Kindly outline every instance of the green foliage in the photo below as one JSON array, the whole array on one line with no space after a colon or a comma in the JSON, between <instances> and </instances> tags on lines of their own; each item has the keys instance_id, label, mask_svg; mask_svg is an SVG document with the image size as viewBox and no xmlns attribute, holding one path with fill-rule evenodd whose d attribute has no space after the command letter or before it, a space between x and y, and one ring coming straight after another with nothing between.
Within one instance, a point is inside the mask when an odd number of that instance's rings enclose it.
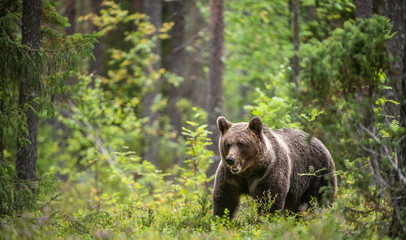
<instances>
[{"instance_id":1,"label":"green foliage","mask_svg":"<svg viewBox=\"0 0 406 240\"><path fill-rule=\"evenodd\" d=\"M22 1L2 1L1 6L2 14L0 18L0 69L0 120L1 164L0 169L2 173L0 182L2 203L0 210L1 215L21 214L25 211L38 209L40 205L53 198L49 196L48 192L56 192L55 180L47 174L30 181L22 181L17 178L14 167L11 167L7 158L16 142L24 143L28 134L27 123L27 118L23 112L31 108L35 114L46 111L48 116L52 116L56 113L51 100L51 95L62 91L66 79L78 70L79 61L92 55L91 51L96 40L96 34L67 36L58 33L58 42L51 41L56 34L42 25L41 49L33 49L21 43L21 7ZM43 23L55 23L55 26L66 26L67 20L56 12L53 2L44 1L42 15ZM34 97L21 104L19 92L23 85L26 90L23 94L33 93ZM34 103L38 105L38 111L33 108ZM3 160L3 152L6 148L5 156Z\"/></svg>"},{"instance_id":2,"label":"green foliage","mask_svg":"<svg viewBox=\"0 0 406 240\"><path fill-rule=\"evenodd\" d=\"M305 108L313 108L322 113L315 121L309 122L304 126L317 136L324 134L328 149L335 148L339 154L332 152L333 158L338 159L351 157L360 158L359 148L347 148L358 144L360 137L359 132L353 130L361 124L368 126L374 123L374 108L382 113L381 107L376 104L374 99L381 93L385 77L383 73L388 66L388 60L386 50L386 41L389 37L390 25L385 17L375 16L373 18L360 20L357 25L349 21L344 23L344 28L338 28L332 32L330 37L321 42L316 41L303 46L302 57L301 86L301 97L305 105L300 111L306 112ZM343 162L339 161L337 166L342 166ZM339 139L332 142L327 139Z\"/></svg>"},{"instance_id":3,"label":"green foliage","mask_svg":"<svg viewBox=\"0 0 406 240\"><path fill-rule=\"evenodd\" d=\"M297 107L297 102L295 98L293 98L294 92L294 85L286 80L286 69L282 68L277 75L269 75L268 78L269 84L265 84L265 89L257 88L256 91L257 94L254 106L246 106L245 109L249 110L255 116L260 116L265 124L267 126L271 129L276 129L286 127L301 128L300 124L297 120L297 115L296 111Z\"/></svg>"},{"instance_id":4,"label":"green foliage","mask_svg":"<svg viewBox=\"0 0 406 240\"><path fill-rule=\"evenodd\" d=\"M109 49L110 59L108 64L110 69L107 73L107 78L103 79L103 83L105 87L123 97L125 102L125 97L136 97L140 99L148 92L152 91L160 78L165 78L170 84L178 85L181 79L173 74L167 73L165 69L156 69L152 66L158 61L159 56L153 53L155 46L156 38L164 39L169 37L167 33L174 24L168 23L164 23L162 28L158 29L148 21L147 15L139 13L131 14L112 1L106 1L100 15L89 14L80 18L81 21L91 19L93 24L97 26L103 34L116 34L119 24L128 24L137 31L126 31L123 33L119 33L130 47L129 49L121 49L113 48ZM160 35L156 35L157 31Z\"/></svg>"},{"instance_id":5,"label":"green foliage","mask_svg":"<svg viewBox=\"0 0 406 240\"><path fill-rule=\"evenodd\" d=\"M57 192L57 183L53 177L48 174L37 178L32 181L24 181L18 179L15 171L15 167L3 161L0 161L0 216L2 217L22 214L26 211L35 211L40 209L42 205L55 200L59 195ZM35 194L32 190L35 184Z\"/></svg>"},{"instance_id":6,"label":"green foliage","mask_svg":"<svg viewBox=\"0 0 406 240\"><path fill-rule=\"evenodd\" d=\"M79 61L87 57L92 55L93 44L96 40L96 34L88 35L76 35L70 36L58 35L59 39L58 44L54 43L50 44L49 34L42 34L43 47L37 50L32 49L26 46L21 44L21 31L20 27L21 13L15 11L15 8L20 8L21 1L13 4L9 2L5 2L4 10L6 14L0 18L0 45L2 46L0 50L0 73L0 100L1 104L0 115L0 132L7 145L13 145L16 137L22 138L22 133L27 132L25 115L23 117L23 112L34 100L38 105L39 112L46 110L49 116L53 116L55 111L51 99L51 95L55 93L60 93L67 78L74 72L78 70ZM62 25L67 20L58 14L53 6L50 2L45 1L43 14L43 18L47 21L56 21L56 25ZM18 92L21 84L31 91L34 91L37 98L18 106Z\"/></svg>"},{"instance_id":7,"label":"green foliage","mask_svg":"<svg viewBox=\"0 0 406 240\"><path fill-rule=\"evenodd\" d=\"M381 234L386 234L392 214L388 205L391 201L391 194L399 189L404 189L404 183L393 184L394 174L398 175L400 171L396 165L398 142L403 133L393 116L385 116L384 111L386 100L383 96L383 90L390 88L385 85L386 77L384 73L389 68L389 61L386 49L386 42L389 37L391 27L387 19L381 16L374 16L373 18L360 20L356 25L350 22L344 23L344 28L333 31L331 36L322 42L311 43L304 47L302 79L304 86L302 90L303 97L309 106L317 107L324 112L319 118L312 122L315 132L322 131L326 137L334 140L327 143L329 149L336 149L332 153L337 165L344 169L342 183L353 196L345 196L350 199L343 209L345 217L354 224L352 230L355 234L364 234L363 229L373 229ZM365 219L374 216L376 224L371 222L365 223Z\"/></svg>"},{"instance_id":8,"label":"green foliage","mask_svg":"<svg viewBox=\"0 0 406 240\"><path fill-rule=\"evenodd\" d=\"M375 217L367 205L355 210L359 212L369 212L361 220L369 230L363 229L357 229L352 226L338 208L345 207L352 207L353 202L345 202L343 198L336 203L340 207L324 210L314 209L310 212L302 213L300 217L290 214L278 214L261 217L262 224L257 222L255 216L250 216L249 211L254 210L255 202L243 200L240 212L236 220L230 221L226 218L213 217L210 208L209 199L201 197L199 199L186 202L173 206L167 203L156 205L150 202L142 202L131 200L116 205L110 209L98 211L90 210L64 214L47 207L40 211L26 214L19 218L7 217L2 220L0 237L6 239L45 238L49 239L60 238L132 239L180 239L200 239L204 238L217 239L279 239L283 238L294 239L386 239L379 230L382 226L374 225ZM347 191L343 193L354 197L353 193ZM194 192L187 192L188 196ZM346 201L351 200L347 197Z\"/></svg>"},{"instance_id":9,"label":"green foliage","mask_svg":"<svg viewBox=\"0 0 406 240\"><path fill-rule=\"evenodd\" d=\"M116 99L112 102L117 109L124 108L128 102L137 102L132 107L136 117L140 118L144 118L143 113L150 111L154 114L158 114L161 117L152 123L146 124L150 120L143 119L139 122L142 126L138 125L136 136L133 135L136 140L131 144L125 143L130 149L135 150L141 155L145 155L145 153L152 150L154 146L141 146L149 136L157 136L160 140L159 144L160 167L165 168L178 158L180 154L172 154L174 149L179 148L179 143L183 139L175 139L178 137L169 122L169 118L164 115L168 100L161 92L157 92L152 105L149 110L145 109L144 102L146 95L154 91L156 87L165 84L177 87L183 79L169 72L162 68L157 70L155 66L159 59L158 55L154 53L156 38L165 39L169 37L168 32L174 24L165 22L159 30L149 22L147 15L139 13L131 14L116 3L112 1L107 1L103 3L104 7L101 11L101 15L89 14L80 18L80 20L91 20L99 29L102 34L116 34L122 37L127 47L123 48L113 47L108 49L108 58L107 75L104 77L98 77L101 81L101 87L105 93ZM131 27L135 31L118 31L121 24L125 24Z\"/></svg>"},{"instance_id":10,"label":"green foliage","mask_svg":"<svg viewBox=\"0 0 406 240\"><path fill-rule=\"evenodd\" d=\"M35 51L20 44L21 1L0 1L0 7L6 14L0 18L0 63L0 130L7 140L14 142L20 127L25 125L23 110L31 107L30 102L17 107L18 80L27 75L38 94L34 101L40 104L40 110L54 116L54 109L50 101L52 93L60 93L67 76L77 76L77 84L63 87L67 93L56 105L57 121L42 120L40 125L38 170L44 175L27 184L16 180L15 170L9 160L12 153L9 147L4 153L7 161L0 164L0 239L205 239L385 239L391 214L388 193L403 186L398 184L384 188L377 184L377 176L389 183L392 177L387 170L391 170L398 142L404 131L395 120L387 124L382 109L386 100L378 94L389 87L383 85L387 63L385 45L389 30L389 22L380 16L357 23L342 23L353 15L354 1L301 1L300 38L309 45L302 45L300 91L296 91L289 79L292 69L286 64L293 55L291 15L288 1L226 1L225 64L225 112L233 119L245 118L250 114L262 117L266 125L271 128L293 127L303 129L320 138L329 148L339 170L339 186L337 198L332 207L323 209L314 202L309 211L297 214L281 212L258 216L257 207L266 210L272 206L273 199L267 198L256 201L244 196L236 219L213 217L211 196L213 176L206 175L213 153L207 149L209 143L205 112L184 99L175 104L183 112L182 119L187 124L182 137L177 137L164 113L151 127L145 128L148 119L141 117L144 98L160 80L177 87L183 79L165 70L153 68L159 57L153 53L156 38L166 39L173 24L167 23L157 30L144 14L131 14L112 1L105 1L100 17L93 14L82 16L80 20L91 20L101 32L90 35L65 36L60 30L68 25L67 19L56 14L54 1L43 1L43 48ZM124 44L108 49L107 74L102 77L84 72L76 75L78 61L89 56L93 39L103 34L121 38ZM147 134L159 136L160 156L165 161L157 167L139 156L155 146L145 146L144 138ZM163 94L158 94L151 110L163 114L168 101ZM362 146L367 150L375 149L384 156L378 163L381 168L376 171L376 160L361 151ZM376 119L369 133L358 126L372 119ZM207 4L199 0L198 4L204 16L209 16ZM303 175L316 175L320 170L311 169ZM37 194L32 194L30 184L36 184ZM58 181L43 173L59 176ZM197 46L185 46L189 49Z\"/></svg>"},{"instance_id":11,"label":"green foliage","mask_svg":"<svg viewBox=\"0 0 406 240\"><path fill-rule=\"evenodd\" d=\"M199 125L195 122L188 121L191 129L183 128L183 134L186 138L186 153L188 157L183 163L179 169L175 169L181 177L174 179L174 194L181 197L186 196L188 192L195 192L196 196L192 199L198 198L198 201L204 201L201 203L205 203L203 208L207 210L207 195L210 194L209 182L213 179L214 176L207 177L206 172L212 160L213 152L208 150L205 148L211 144L210 138L207 136L210 132L206 130L207 125ZM181 190L176 186L179 184L183 186Z\"/></svg>"},{"instance_id":12,"label":"green foliage","mask_svg":"<svg viewBox=\"0 0 406 240\"><path fill-rule=\"evenodd\" d=\"M247 99L255 99L255 95L249 94L258 86L262 89L265 84L269 84L269 76L277 76L281 66L287 62L289 58L293 56L293 46L290 39L291 34L288 22L289 12L288 1L264 1L244 0L242 1L225 1L226 5L229 10L225 14L225 21L228 25L225 29L225 45L226 67L224 76L225 102L224 108L229 118L236 119L242 118L241 112L235 111L237 105L241 108L247 103ZM238 97L246 92L246 99Z\"/></svg>"},{"instance_id":13,"label":"green foliage","mask_svg":"<svg viewBox=\"0 0 406 240\"><path fill-rule=\"evenodd\" d=\"M323 104L335 102L338 97L342 96L357 97L356 93L360 93L364 96L371 97L373 92L378 91L378 87L382 82L382 71L388 67L388 60L386 50L386 40L388 39L391 27L389 21L384 17L375 15L373 18L360 20L357 25L350 22L346 22L343 29L336 29L329 38L321 42L309 44L304 46L303 55L303 65L302 78L305 82L310 90L304 89L305 93L313 94L308 97L317 98Z\"/></svg>"},{"instance_id":14,"label":"green foliage","mask_svg":"<svg viewBox=\"0 0 406 240\"><path fill-rule=\"evenodd\" d=\"M355 7L354 1L350 0L328 0L318 1L309 0L305 1L300 1L300 14L306 24L301 24L300 27L305 29L301 34L304 42L312 41L315 39L322 40L326 38L330 35L332 31L338 27L342 27L343 22L350 19L353 19ZM308 15L303 13L303 10L312 12Z\"/></svg>"}]
</instances>

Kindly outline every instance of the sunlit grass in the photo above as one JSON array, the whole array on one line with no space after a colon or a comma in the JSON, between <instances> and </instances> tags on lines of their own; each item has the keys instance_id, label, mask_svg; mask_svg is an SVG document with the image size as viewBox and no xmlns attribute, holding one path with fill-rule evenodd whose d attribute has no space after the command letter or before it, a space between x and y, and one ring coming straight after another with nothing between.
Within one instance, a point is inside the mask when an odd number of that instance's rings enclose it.
<instances>
[{"instance_id":1,"label":"sunlit grass","mask_svg":"<svg viewBox=\"0 0 406 240\"><path fill-rule=\"evenodd\" d=\"M352 199L347 199L349 190L345 189L331 208L320 208L315 206L307 212L297 215L290 213L282 213L270 214L258 217L256 212L257 202L244 196L237 216L231 222L227 217L222 218L212 217L212 203L209 195L191 196L196 193L190 192L190 198L186 197L180 201L167 201L162 204L152 201L136 200L128 198L124 203L92 205L92 201L88 202L75 191L65 192L62 198L77 199L76 203L69 203L65 201L55 202L40 207L37 211L27 212L19 216L6 217L1 220L1 239L52 239L63 238L86 239L273 239L377 239L382 239L383 235L379 233L380 227L373 224L379 221L379 216L371 211L361 218L359 214L372 210L366 205L352 206ZM346 207L361 212L351 214L358 222L351 222ZM360 223L365 227L364 229L357 227Z\"/></svg>"}]
</instances>

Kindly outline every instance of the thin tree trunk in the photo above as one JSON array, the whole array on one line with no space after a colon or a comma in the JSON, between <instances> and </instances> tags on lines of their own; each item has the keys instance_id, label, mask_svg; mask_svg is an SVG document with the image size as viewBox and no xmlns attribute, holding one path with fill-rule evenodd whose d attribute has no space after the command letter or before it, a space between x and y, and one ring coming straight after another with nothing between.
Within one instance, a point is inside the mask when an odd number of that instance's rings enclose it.
<instances>
[{"instance_id":1,"label":"thin tree trunk","mask_svg":"<svg viewBox=\"0 0 406 240\"><path fill-rule=\"evenodd\" d=\"M133 0L133 9L134 13L142 13L144 8L144 1L142 0Z\"/></svg>"},{"instance_id":2,"label":"thin tree trunk","mask_svg":"<svg viewBox=\"0 0 406 240\"><path fill-rule=\"evenodd\" d=\"M388 41L388 48L394 48L388 51L394 56L402 56L400 60L395 63L393 67L395 71L395 79L390 80L395 81L400 78L401 85L401 91L398 91L398 95L400 103L399 116L400 114L400 126L404 129L406 129L406 52L406 18L405 14L406 10L406 0L388 0L386 6L387 15L391 18L394 29L397 33L394 39ZM402 185L395 173L395 179L397 187L392 196L392 204L393 208L392 219L389 232L392 238L406 239L406 186ZM398 147L398 167L402 170L402 174L406 175L406 135L404 132L403 135L400 139ZM399 86L393 81L394 86Z\"/></svg>"},{"instance_id":3,"label":"thin tree trunk","mask_svg":"<svg viewBox=\"0 0 406 240\"><path fill-rule=\"evenodd\" d=\"M144 98L143 104L143 116L148 117L147 128L155 128L152 134L146 134L145 139L145 147L143 157L145 159L157 166L159 166L160 162L159 155L159 149L160 147L158 134L159 130L159 124L155 124L159 119L159 115L157 111L152 111L151 108L153 104L156 97L161 90L161 82L158 78L154 90L146 94ZM162 25L162 0L149 0L144 2L144 9L145 13L150 17L150 22L155 26L157 30L157 34ZM161 40L157 38L154 51L154 53L161 57ZM153 66L156 71L160 69L162 65L161 60L158 60Z\"/></svg>"},{"instance_id":4,"label":"thin tree trunk","mask_svg":"<svg viewBox=\"0 0 406 240\"><path fill-rule=\"evenodd\" d=\"M355 12L355 17L358 18L371 18L372 16L373 4L373 0L355 0L355 7L356 5Z\"/></svg>"},{"instance_id":5,"label":"thin tree trunk","mask_svg":"<svg viewBox=\"0 0 406 240\"><path fill-rule=\"evenodd\" d=\"M365 87L365 91L361 90L357 92L358 98L360 103L365 99L368 105L363 106L362 113L363 117L361 123L364 127L374 134L376 133L376 120L374 112L374 108L373 91L372 87L366 88ZM381 163L381 157L378 155L369 153L369 157L368 168L373 175L375 184L378 189L384 190L386 184L383 182L379 164ZM359 20L372 17L373 5L373 0L356 0L355 3L356 7L355 12L355 17L358 24ZM377 149L371 142L368 147L370 149Z\"/></svg>"},{"instance_id":6,"label":"thin tree trunk","mask_svg":"<svg viewBox=\"0 0 406 240\"><path fill-rule=\"evenodd\" d=\"M70 24L70 27L66 28L66 33L67 35L71 35L75 33L76 25L76 0L67 0L65 4L65 11L64 16L67 17ZM69 85L73 85L74 83L74 77L68 77L67 80L66 84Z\"/></svg>"},{"instance_id":7,"label":"thin tree trunk","mask_svg":"<svg viewBox=\"0 0 406 240\"><path fill-rule=\"evenodd\" d=\"M172 3L173 15L172 21L174 22L174 26L172 30L171 47L171 56L169 70L179 76L184 77L184 48L180 46L184 43L184 30L185 26L184 15L184 5L183 0L179 0ZM169 87L169 102L168 107L170 120L171 124L179 135L182 133L181 115L176 106L176 104L178 101L180 92L178 87L171 85Z\"/></svg>"},{"instance_id":8,"label":"thin tree trunk","mask_svg":"<svg viewBox=\"0 0 406 240\"><path fill-rule=\"evenodd\" d=\"M65 3L65 11L64 16L67 17L70 24L70 27L66 28L66 33L69 35L71 35L75 33L76 25L76 0L67 0Z\"/></svg>"},{"instance_id":9,"label":"thin tree trunk","mask_svg":"<svg viewBox=\"0 0 406 240\"><path fill-rule=\"evenodd\" d=\"M208 147L215 153L214 163L210 167L208 171L209 176L215 173L215 171L220 160L218 147L219 135L219 131L217 130L216 119L222 114L223 92L223 73L224 67L222 57L223 59L224 31L224 0L210 0L210 6L209 41L209 74L208 89L207 110L208 130L212 132L210 136L213 144Z\"/></svg>"},{"instance_id":10,"label":"thin tree trunk","mask_svg":"<svg viewBox=\"0 0 406 240\"><path fill-rule=\"evenodd\" d=\"M89 70L89 72L92 72L98 75L103 75L104 54L104 36L101 36L98 40L98 42L94 44L93 54L95 58L95 61L91 60ZM100 11L102 8L101 3L102 5L103 0L91 0L91 8L93 13L97 15L100 15ZM91 29L92 32L98 30L96 26L92 24Z\"/></svg>"},{"instance_id":11,"label":"thin tree trunk","mask_svg":"<svg viewBox=\"0 0 406 240\"><path fill-rule=\"evenodd\" d=\"M0 164L4 159L4 138L3 127L0 127ZM2 99L0 99L0 112L3 113L4 113L4 100Z\"/></svg>"},{"instance_id":12,"label":"thin tree trunk","mask_svg":"<svg viewBox=\"0 0 406 240\"><path fill-rule=\"evenodd\" d=\"M190 9L191 27L190 33L188 37L187 43L194 47L193 51L190 54L186 51L185 67L188 71L185 75L185 80L182 85L182 96L188 99L196 105L194 106L205 108L206 99L208 94L207 93L207 79L203 70L203 66L206 62L202 57L201 52L208 50L205 48L200 50L201 45L198 41L202 41L200 35L202 31L205 31L205 26L204 19L199 10L197 4L197 0L191 1L185 1ZM185 45L182 46L184 49Z\"/></svg>"},{"instance_id":13,"label":"thin tree trunk","mask_svg":"<svg viewBox=\"0 0 406 240\"><path fill-rule=\"evenodd\" d=\"M294 7L293 5L294 21L294 36L293 40L294 46L294 56L292 60L294 73L293 74L293 81L295 85L295 89L297 92L299 88L298 79L300 69L298 56L300 39L299 38L299 0L295 0Z\"/></svg>"},{"instance_id":14,"label":"thin tree trunk","mask_svg":"<svg viewBox=\"0 0 406 240\"><path fill-rule=\"evenodd\" d=\"M36 176L37 146L37 137L38 117L34 111L29 107L24 113L27 119L28 135L25 136L31 143L21 144L18 140L17 147L16 170L19 179L24 180L33 180ZM23 3L22 26L22 43L33 49L39 49L40 45L41 33L40 29L41 25L41 18L42 0L24 0ZM19 94L19 107L35 98L35 90L27 88L28 84L25 79L21 79ZM32 108L37 109L37 104L31 103ZM34 186L31 186L34 193L35 191Z\"/></svg>"},{"instance_id":15,"label":"thin tree trunk","mask_svg":"<svg viewBox=\"0 0 406 240\"><path fill-rule=\"evenodd\" d=\"M405 43L405 35L404 31L405 25L405 14L404 0L386 0L385 7L386 17L391 20L392 28L392 33L396 33L391 38L387 40L387 49L388 53L391 58L397 58L397 60L391 67L391 68L387 74L388 80L388 85L392 87L392 89L385 90L385 97L387 100L391 100L399 102L402 96L397 94L401 88L403 69L403 60L405 53L404 51L399 51ZM385 107L385 115L389 117L389 121L395 119L399 121L399 105L394 104L392 101L387 101Z\"/></svg>"}]
</instances>

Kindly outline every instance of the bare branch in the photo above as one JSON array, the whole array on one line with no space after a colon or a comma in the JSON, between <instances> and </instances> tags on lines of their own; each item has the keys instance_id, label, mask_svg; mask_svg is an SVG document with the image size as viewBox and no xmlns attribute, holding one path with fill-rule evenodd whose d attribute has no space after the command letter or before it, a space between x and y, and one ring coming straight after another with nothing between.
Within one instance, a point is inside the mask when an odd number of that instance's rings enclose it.
<instances>
[{"instance_id":1,"label":"bare branch","mask_svg":"<svg viewBox=\"0 0 406 240\"><path fill-rule=\"evenodd\" d=\"M395 154L396 157L395 162L393 159L389 152L389 151L386 145L381 142L375 134L374 134L368 129L361 124L359 124L360 128L365 132L377 143L383 148L384 152L384 155L378 154L379 155L386 158L392 166L398 176L400 182L404 185L406 185L406 178L403 174L401 169L398 167L397 160L397 155ZM369 150L368 152L372 153L371 152L371 151L376 153L375 151ZM365 151L364 145L363 148Z\"/></svg>"}]
</instances>

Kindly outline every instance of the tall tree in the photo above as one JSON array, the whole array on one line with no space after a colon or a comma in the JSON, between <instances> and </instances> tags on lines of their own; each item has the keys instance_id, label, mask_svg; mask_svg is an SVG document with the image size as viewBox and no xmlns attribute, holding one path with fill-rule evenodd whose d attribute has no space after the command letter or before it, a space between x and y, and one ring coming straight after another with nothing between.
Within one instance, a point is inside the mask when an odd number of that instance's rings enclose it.
<instances>
[{"instance_id":1,"label":"tall tree","mask_svg":"<svg viewBox=\"0 0 406 240\"><path fill-rule=\"evenodd\" d=\"M395 106L386 106L387 115L389 114L397 116L399 113L400 125L403 129L406 129L406 47L406 18L405 14L406 10L406 0L387 0L385 8L386 10L386 15L391 21L395 34L387 43L387 49L389 54L396 59L388 76L392 90L385 96L391 99L395 98L400 104L400 109ZM392 194L392 205L393 207L392 220L390 228L390 236L405 240L406 234L406 184L402 180L400 174L406 175L406 135L404 132L398 143L398 157L397 166L401 173L398 173L395 168L394 174L397 186Z\"/></svg>"},{"instance_id":2,"label":"tall tree","mask_svg":"<svg viewBox=\"0 0 406 240\"><path fill-rule=\"evenodd\" d=\"M104 54L104 36L102 36L98 39L98 43L96 43L93 50L93 54L95 58L95 61L91 60L89 70L89 72L93 72L98 75L103 75ZM93 13L97 15L100 15L100 11L102 8L102 4L103 0L91 0L91 8ZM96 25L92 24L91 29L92 32L98 30Z\"/></svg>"},{"instance_id":3,"label":"tall tree","mask_svg":"<svg viewBox=\"0 0 406 240\"><path fill-rule=\"evenodd\" d=\"M0 6L4 7L6 13L1 17L0 24L0 60L0 105L2 109L0 113L0 131L3 135L2 139L5 148L15 146L11 141L17 139L16 164L16 171L18 178L24 181L31 180L36 177L37 147L38 120L37 111L46 111L48 116L53 116L55 109L51 102L52 95L61 91L66 80L73 72L77 71L79 61L91 54L91 50L95 41L95 34L71 37L49 30L50 26L63 28L67 23L66 19L57 14L53 1L31 0L21 1L2 1ZM8 175L14 178L10 181L15 184L14 176ZM18 12L22 6L22 15ZM30 188L35 192L33 184ZM0 9L0 16L4 13ZM21 42L18 37L22 35ZM27 188L20 188L24 191ZM20 197L12 198L16 200Z\"/></svg>"},{"instance_id":4,"label":"tall tree","mask_svg":"<svg viewBox=\"0 0 406 240\"><path fill-rule=\"evenodd\" d=\"M24 180L30 180L36 178L37 145L38 117L36 113L37 109L37 104L33 101L36 97L36 93L33 88L31 83L28 82L26 78L20 79L19 100L19 104L20 106L28 102L32 106L25 109L24 114L26 118L28 133L25 137L28 139L29 143L22 143L18 140L17 147L16 170L19 179ZM40 48L41 32L41 18L42 0L24 0L23 3L22 26L22 44L23 44L35 50Z\"/></svg>"},{"instance_id":5,"label":"tall tree","mask_svg":"<svg viewBox=\"0 0 406 240\"><path fill-rule=\"evenodd\" d=\"M67 0L65 3L65 11L64 16L67 17L70 24L70 26L66 29L66 33L70 35L75 33L76 23L76 0Z\"/></svg>"},{"instance_id":6,"label":"tall tree","mask_svg":"<svg viewBox=\"0 0 406 240\"><path fill-rule=\"evenodd\" d=\"M0 164L4 157L4 137L3 128L0 128ZM0 98L0 112L4 113L4 99L2 98ZM6 14L6 9L0 9L0 18L4 17Z\"/></svg>"},{"instance_id":7,"label":"tall tree","mask_svg":"<svg viewBox=\"0 0 406 240\"><path fill-rule=\"evenodd\" d=\"M368 129L372 129L372 132L375 132L375 126L376 120L373 112L374 110L374 103L373 98L374 90L371 84L370 86L365 86L366 91L363 89L358 89L357 95L358 93L359 104L366 98L367 104L363 111L364 116L360 124ZM360 19L366 19L372 17L373 9L373 0L356 0L355 3L356 6L355 11L355 17L358 24ZM373 172L373 175L375 180L375 184L381 189L383 188L383 184L381 180L381 174L379 171L379 165L380 157L374 154L369 154L369 162L370 168ZM372 149L374 148L373 144L370 144L369 148Z\"/></svg>"},{"instance_id":8,"label":"tall tree","mask_svg":"<svg viewBox=\"0 0 406 240\"><path fill-rule=\"evenodd\" d=\"M294 45L294 49L293 66L293 81L295 85L296 91L299 89L298 78L300 69L299 60L298 56L300 39L299 38L299 0L294 0L293 12L294 14L293 28L294 32L293 41Z\"/></svg>"},{"instance_id":9,"label":"tall tree","mask_svg":"<svg viewBox=\"0 0 406 240\"><path fill-rule=\"evenodd\" d=\"M400 109L397 108L396 105L386 104L384 111L387 116L400 117L400 126L406 128L406 108L405 95L406 91L405 60L405 35L406 31L405 26L406 25L404 13L406 12L405 1L391 0L387 0L385 6L386 11L386 16L391 19L393 30L397 34L387 41L387 51L392 58L397 60L393 64L387 75L389 79L389 85L394 89L385 91L385 97L390 100L400 101ZM391 188L391 198L393 210L392 217L392 221L390 226L389 233L392 237L403 238L406 236L406 197L405 175L406 159L406 135L399 137L398 145L398 149L392 168L394 178L390 180L393 183L385 183L394 187ZM368 18L372 16L372 0L355 0L356 8L355 16L358 18ZM379 182L382 182L381 172L385 167L385 159L379 155L371 154L370 159L371 166L374 171L374 176L377 180L375 184L380 185ZM372 128L375 121L369 113L365 122L369 124L368 128ZM375 152L380 152L376 148ZM368 97L372 97L370 93ZM392 118L388 120L391 122Z\"/></svg>"},{"instance_id":10,"label":"tall tree","mask_svg":"<svg viewBox=\"0 0 406 240\"><path fill-rule=\"evenodd\" d=\"M405 55L404 51L398 51L403 48L405 40L404 30L405 26L405 17L404 0L387 0L385 3L385 14L388 19L390 19L392 26L392 32L394 34L387 42L387 50L390 57L396 61L391 65L391 68L387 74L388 80L388 84L392 89L385 90L385 98L392 101L386 101L385 114L390 118L389 120L390 122L393 118L399 120L399 106L394 103L394 101L399 103L401 95L397 95L397 90L401 89L401 82L403 71L403 56Z\"/></svg>"},{"instance_id":11,"label":"tall tree","mask_svg":"<svg viewBox=\"0 0 406 240\"><path fill-rule=\"evenodd\" d=\"M143 0L133 0L133 9L134 13L139 13L143 12L144 7L144 3Z\"/></svg>"},{"instance_id":12,"label":"tall tree","mask_svg":"<svg viewBox=\"0 0 406 240\"><path fill-rule=\"evenodd\" d=\"M184 42L185 19L184 16L184 0L177 0L172 3L172 20L174 23L172 30L171 43L171 47L169 71L173 72L179 76L184 76L184 47L182 46ZM176 104L179 98L180 93L178 88L170 84L169 95L168 108L170 120L171 124L180 136L182 131L181 120L181 115L176 107Z\"/></svg>"},{"instance_id":13,"label":"tall tree","mask_svg":"<svg viewBox=\"0 0 406 240\"><path fill-rule=\"evenodd\" d=\"M4 142L3 138L4 140L3 128L0 128L0 162L4 160ZM2 99L0 99L0 112L4 112L4 100Z\"/></svg>"},{"instance_id":14,"label":"tall tree","mask_svg":"<svg viewBox=\"0 0 406 240\"><path fill-rule=\"evenodd\" d=\"M71 35L75 33L76 27L76 15L77 17L76 10L76 0L67 0L65 3L65 7L64 16L67 17L68 20L70 24L71 25L67 28L66 29L66 33L69 35ZM67 80L67 85L71 85L74 83L74 79L73 77L69 77Z\"/></svg>"},{"instance_id":15,"label":"tall tree","mask_svg":"<svg viewBox=\"0 0 406 240\"><path fill-rule=\"evenodd\" d=\"M159 117L157 110L153 110L151 109L158 94L161 90L161 84L159 79L155 85L154 89L147 93L144 98L143 107L143 116L148 118L147 128L149 128L154 131L148 131L145 137L146 139L146 147L144 150L143 158L149 161L158 167L159 163L159 149L158 126L157 122ZM154 52L157 56L161 57L161 41L158 36L160 32L158 32L162 25L162 0L149 0L144 2L144 11L149 17L151 23L157 28L156 35L156 39ZM161 67L161 60L158 60L153 67L157 72Z\"/></svg>"},{"instance_id":16,"label":"tall tree","mask_svg":"<svg viewBox=\"0 0 406 240\"><path fill-rule=\"evenodd\" d=\"M223 59L224 37L224 0L210 0L210 10L209 33L209 74L208 85L207 112L208 130L212 132L210 136L213 144L209 147L215 154L214 163L209 167L208 174L210 175L214 174L217 166L220 160L218 147L219 135L216 124L216 119L222 114L223 96L223 74L224 68Z\"/></svg>"},{"instance_id":17,"label":"tall tree","mask_svg":"<svg viewBox=\"0 0 406 240\"><path fill-rule=\"evenodd\" d=\"M368 18L372 17L373 9L373 0L355 0L355 7L356 5L355 12L355 17L358 18Z\"/></svg>"},{"instance_id":18,"label":"tall tree","mask_svg":"<svg viewBox=\"0 0 406 240\"><path fill-rule=\"evenodd\" d=\"M182 96L188 99L199 107L206 108L205 104L207 96L207 79L203 69L207 62L202 57L202 52L207 52L207 47L202 47L207 45L201 43L204 42L202 32L207 30L205 20L200 11L198 5L198 0L193 0L189 1L185 1L186 8L189 15L189 21L186 25L188 31L186 33L187 42L194 50L185 52L185 80L182 84L181 90L182 92Z\"/></svg>"}]
</instances>

